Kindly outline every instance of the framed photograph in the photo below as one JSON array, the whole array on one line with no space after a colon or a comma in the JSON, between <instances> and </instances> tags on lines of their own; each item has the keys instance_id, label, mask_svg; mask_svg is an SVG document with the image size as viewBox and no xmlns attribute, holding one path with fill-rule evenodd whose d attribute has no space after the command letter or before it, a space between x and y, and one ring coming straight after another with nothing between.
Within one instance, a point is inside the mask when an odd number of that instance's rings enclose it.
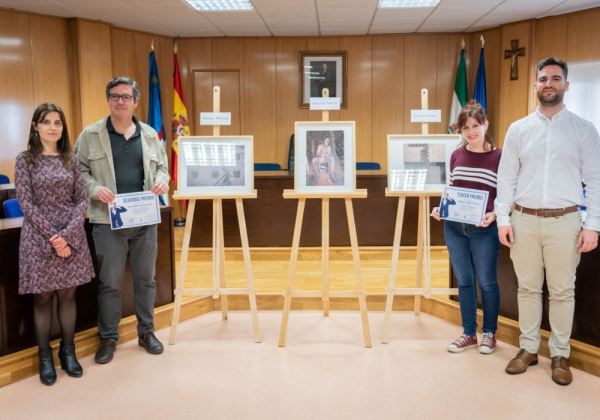
<instances>
[{"instance_id":1,"label":"framed photograph","mask_svg":"<svg viewBox=\"0 0 600 420\"><path fill-rule=\"evenodd\" d=\"M355 122L327 122L311 121L311 122L295 122L295 152L294 187L297 192L350 192L355 190Z\"/></svg>"},{"instance_id":2,"label":"framed photograph","mask_svg":"<svg viewBox=\"0 0 600 420\"><path fill-rule=\"evenodd\" d=\"M460 135L455 135L388 135L388 190L397 192L412 191L428 191L441 192L449 181L450 173L450 156L460 143Z\"/></svg>"},{"instance_id":3,"label":"framed photograph","mask_svg":"<svg viewBox=\"0 0 600 420\"><path fill-rule=\"evenodd\" d=\"M310 97L321 97L323 88L329 88L329 97L339 97L341 101L341 108L347 108L347 54L344 50L343 52L299 52L299 64L301 85L300 88L300 108L309 108Z\"/></svg>"},{"instance_id":4,"label":"framed photograph","mask_svg":"<svg viewBox=\"0 0 600 420\"><path fill-rule=\"evenodd\" d=\"M252 193L254 189L253 182L253 136L185 136L178 139L178 170L177 189L179 195L224 195Z\"/></svg>"}]
</instances>

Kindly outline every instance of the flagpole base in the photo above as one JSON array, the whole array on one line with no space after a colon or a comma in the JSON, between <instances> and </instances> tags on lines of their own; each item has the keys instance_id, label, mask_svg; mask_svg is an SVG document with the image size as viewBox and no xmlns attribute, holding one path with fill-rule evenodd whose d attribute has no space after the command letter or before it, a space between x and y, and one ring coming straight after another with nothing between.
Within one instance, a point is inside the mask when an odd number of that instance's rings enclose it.
<instances>
[{"instance_id":1,"label":"flagpole base","mask_svg":"<svg viewBox=\"0 0 600 420\"><path fill-rule=\"evenodd\" d=\"M174 226L177 227L185 227L186 221L186 219L181 217L178 217L174 219Z\"/></svg>"}]
</instances>

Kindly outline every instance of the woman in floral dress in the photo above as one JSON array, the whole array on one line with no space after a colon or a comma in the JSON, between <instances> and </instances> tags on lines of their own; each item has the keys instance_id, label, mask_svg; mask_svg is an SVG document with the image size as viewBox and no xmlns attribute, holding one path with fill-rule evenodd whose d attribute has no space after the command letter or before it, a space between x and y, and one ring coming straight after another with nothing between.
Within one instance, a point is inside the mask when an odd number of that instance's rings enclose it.
<instances>
[{"instance_id":1,"label":"woman in floral dress","mask_svg":"<svg viewBox=\"0 0 600 420\"><path fill-rule=\"evenodd\" d=\"M34 322L40 362L39 371L41 383L51 386L57 380L52 358L52 350L49 344L53 311L53 300L55 293L58 300L58 315L62 336L59 353L62 368L71 377L81 377L83 372L75 356L74 337L76 318L75 292L78 285L89 282L94 274L84 227L84 221L88 202L84 181L81 175L78 160L72 153L65 117L61 108L54 104L44 103L37 107L32 118L27 150L19 154L16 161L15 178L17 196L24 215L20 239L19 260L19 294L34 294Z\"/></svg>"}]
</instances>

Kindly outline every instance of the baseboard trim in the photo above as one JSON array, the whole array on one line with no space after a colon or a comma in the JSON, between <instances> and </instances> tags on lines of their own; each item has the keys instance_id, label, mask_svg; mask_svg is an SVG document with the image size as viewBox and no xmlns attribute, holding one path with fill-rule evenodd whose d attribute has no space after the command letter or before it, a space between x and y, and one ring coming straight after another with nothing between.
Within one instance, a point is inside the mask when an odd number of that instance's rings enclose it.
<instances>
[{"instance_id":1,"label":"baseboard trim","mask_svg":"<svg viewBox=\"0 0 600 420\"><path fill-rule=\"evenodd\" d=\"M0 387L7 385L38 373L38 355L36 346L0 358ZM596 376L600 376L600 348L571 339L571 350L570 365ZM421 311L460 326L460 312L458 303L449 299L437 298L421 298ZM220 311L220 302L209 297L185 299L181 309L180 322L214 311ZM99 343L96 327L76 334L76 348L78 357L84 357L95 353ZM498 340L518 347L520 333L517 321L499 316L497 335ZM278 293L257 294L257 303L259 310L281 310L283 305L283 296ZM135 315L122 319L119 326L120 344L137 338L137 324ZM173 303L155 309L155 327L161 329L170 327L173 308ZM322 310L321 298L293 298L292 303L292 310ZM358 310L357 298L331 298L330 305L332 310ZM395 296L393 311L414 311L414 296ZM368 311L384 311L386 294L368 294L367 303ZM244 296L228 296L228 305L230 310L249 310L248 298ZM543 330L540 354L548 357L547 341L550 334ZM59 340L55 340L51 344L54 350L58 350ZM478 324L482 325L482 312L478 310ZM58 366L57 352L55 351L55 362Z\"/></svg>"}]
</instances>

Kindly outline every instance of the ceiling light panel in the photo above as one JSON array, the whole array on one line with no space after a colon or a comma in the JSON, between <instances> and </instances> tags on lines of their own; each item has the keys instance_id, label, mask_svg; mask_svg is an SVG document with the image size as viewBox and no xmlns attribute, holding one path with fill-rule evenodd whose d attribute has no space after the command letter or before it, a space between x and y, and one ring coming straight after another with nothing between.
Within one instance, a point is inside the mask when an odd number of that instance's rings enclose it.
<instances>
[{"instance_id":1,"label":"ceiling light panel","mask_svg":"<svg viewBox=\"0 0 600 420\"><path fill-rule=\"evenodd\" d=\"M389 8L431 8L436 6L441 0L379 0L378 7L382 9Z\"/></svg>"},{"instance_id":2,"label":"ceiling light panel","mask_svg":"<svg viewBox=\"0 0 600 420\"><path fill-rule=\"evenodd\" d=\"M253 6L250 0L183 0L196 10L203 12L217 12L240 11L248 11L253 10Z\"/></svg>"}]
</instances>

